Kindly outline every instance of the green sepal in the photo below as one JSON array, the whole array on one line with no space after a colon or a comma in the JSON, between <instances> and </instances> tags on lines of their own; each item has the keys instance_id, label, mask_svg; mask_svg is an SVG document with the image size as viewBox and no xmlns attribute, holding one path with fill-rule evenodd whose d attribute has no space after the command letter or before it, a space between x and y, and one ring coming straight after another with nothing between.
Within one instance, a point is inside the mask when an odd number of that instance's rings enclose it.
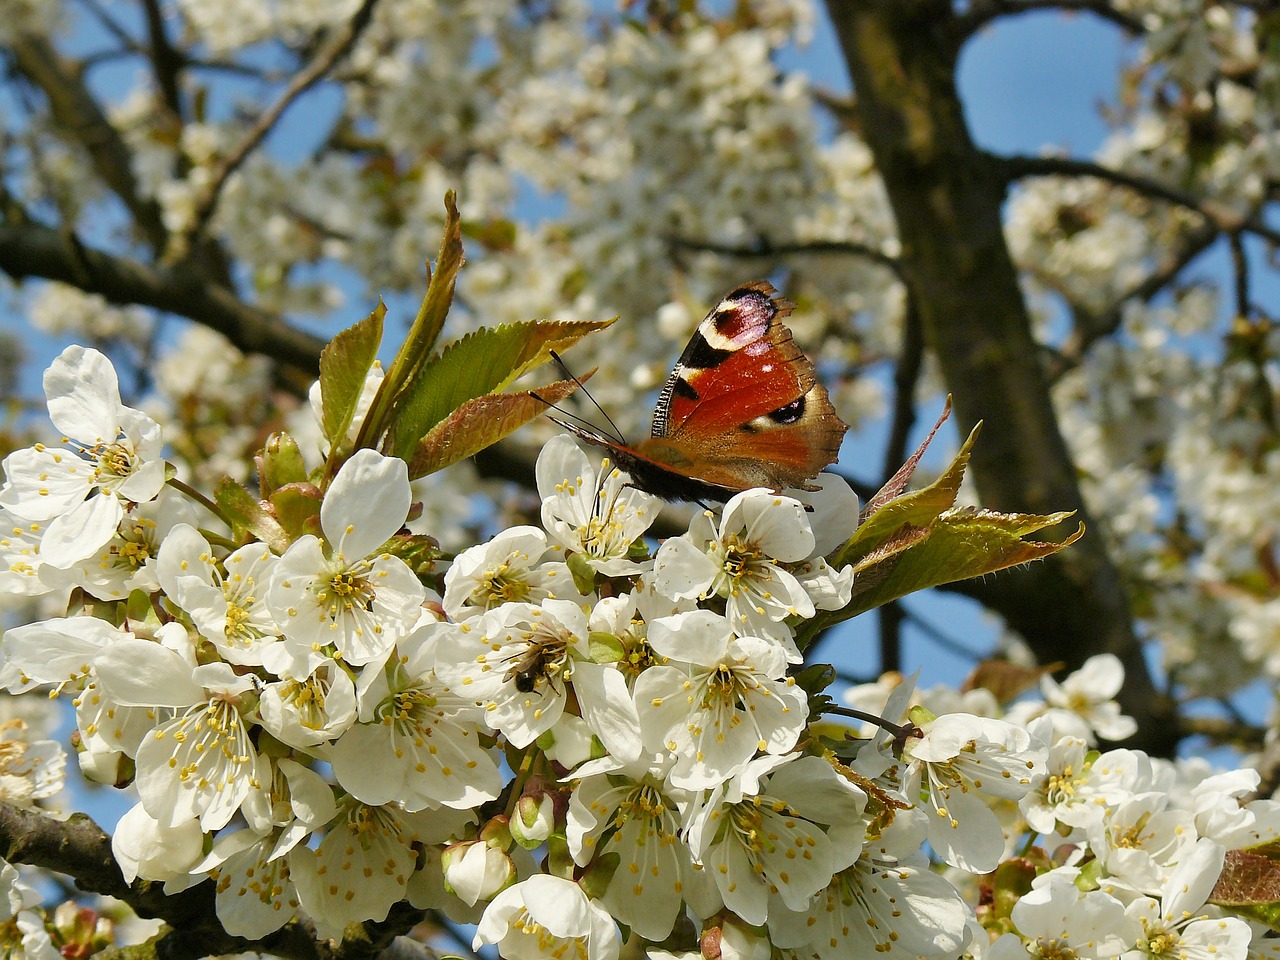
<instances>
[{"instance_id":1,"label":"green sepal","mask_svg":"<svg viewBox=\"0 0 1280 960\"><path fill-rule=\"evenodd\" d=\"M579 885L588 896L596 900L602 899L607 891L621 860L620 856L616 853L607 853L596 857L587 867L578 881Z\"/></svg>"},{"instance_id":2,"label":"green sepal","mask_svg":"<svg viewBox=\"0 0 1280 960\"><path fill-rule=\"evenodd\" d=\"M292 540L296 540L308 532L313 520L319 517L323 495L317 486L304 480L283 485L272 492L269 498L277 519Z\"/></svg>"},{"instance_id":3,"label":"green sepal","mask_svg":"<svg viewBox=\"0 0 1280 960\"><path fill-rule=\"evenodd\" d=\"M401 534L393 537L382 546L381 552L396 556L407 564L414 573L420 577L430 575L434 570L437 561L442 556L438 543L433 537L427 535Z\"/></svg>"},{"instance_id":4,"label":"green sepal","mask_svg":"<svg viewBox=\"0 0 1280 960\"><path fill-rule=\"evenodd\" d=\"M225 478L217 485L214 498L220 510L232 527L235 538L241 543L251 538L262 541L275 553L282 554L291 542L287 533L278 520L243 486L230 478Z\"/></svg>"},{"instance_id":5,"label":"green sepal","mask_svg":"<svg viewBox=\"0 0 1280 960\"><path fill-rule=\"evenodd\" d=\"M579 593L585 596L590 596L595 590L597 572L590 565L585 555L580 553L571 553L566 558L566 564L573 578L574 584Z\"/></svg>"}]
</instances>

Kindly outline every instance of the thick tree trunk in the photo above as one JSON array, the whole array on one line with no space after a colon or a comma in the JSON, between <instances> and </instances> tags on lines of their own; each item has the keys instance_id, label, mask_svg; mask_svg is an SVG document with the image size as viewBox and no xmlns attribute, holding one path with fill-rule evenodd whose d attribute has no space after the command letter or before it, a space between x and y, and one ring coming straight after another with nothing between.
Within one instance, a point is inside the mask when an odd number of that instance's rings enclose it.
<instances>
[{"instance_id":1,"label":"thick tree trunk","mask_svg":"<svg viewBox=\"0 0 1280 960\"><path fill-rule=\"evenodd\" d=\"M1001 220L1005 188L997 168L971 141L954 81L959 50L950 0L826 0L851 75L862 135L874 153L896 218L904 277L921 317L926 343L936 355L953 398L962 434L980 419L985 425L971 462L983 504L1002 511L1043 513L1071 509L1087 521L1074 466L1058 427ZM1096 533L1054 558L1006 573L983 585L988 604L1025 637L1043 663L1062 661L1072 668L1098 652L1113 652L1123 661L1128 677L1120 703L1141 725L1134 744L1167 756L1177 742L1169 704L1156 693L1144 662L1118 572Z\"/></svg>"}]
</instances>

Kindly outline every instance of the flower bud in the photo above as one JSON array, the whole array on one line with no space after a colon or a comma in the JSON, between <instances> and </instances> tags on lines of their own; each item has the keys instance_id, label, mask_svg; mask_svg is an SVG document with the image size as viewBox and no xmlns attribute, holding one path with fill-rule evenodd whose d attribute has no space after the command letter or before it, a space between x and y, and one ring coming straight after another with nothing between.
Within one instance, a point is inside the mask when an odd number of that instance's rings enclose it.
<instances>
[{"instance_id":1,"label":"flower bud","mask_svg":"<svg viewBox=\"0 0 1280 960\"><path fill-rule=\"evenodd\" d=\"M740 922L731 920L722 925L720 940L720 960L768 960L771 955L771 947L769 939L758 930Z\"/></svg>"},{"instance_id":2,"label":"flower bud","mask_svg":"<svg viewBox=\"0 0 1280 960\"><path fill-rule=\"evenodd\" d=\"M527 849L534 849L546 841L555 829L556 821L553 795L548 792L540 795L526 794L520 797L516 804L515 815L510 823L511 834L515 841Z\"/></svg>"},{"instance_id":3,"label":"flower bud","mask_svg":"<svg viewBox=\"0 0 1280 960\"><path fill-rule=\"evenodd\" d=\"M444 851L442 858L445 887L469 906L474 906L478 901L491 899L516 880L516 869L509 856L502 850L481 841L470 841L453 844Z\"/></svg>"}]
</instances>

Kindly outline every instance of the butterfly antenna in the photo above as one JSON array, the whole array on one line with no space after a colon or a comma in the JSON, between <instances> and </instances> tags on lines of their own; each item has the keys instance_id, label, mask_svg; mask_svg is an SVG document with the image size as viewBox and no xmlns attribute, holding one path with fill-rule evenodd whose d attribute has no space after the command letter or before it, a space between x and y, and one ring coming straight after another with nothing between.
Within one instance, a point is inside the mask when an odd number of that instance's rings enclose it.
<instances>
[{"instance_id":1,"label":"butterfly antenna","mask_svg":"<svg viewBox=\"0 0 1280 960\"><path fill-rule=\"evenodd\" d=\"M594 398L590 392L585 386L569 369L561 357L556 351L552 350L550 356L566 377L576 383L582 392L599 412L612 429L614 438L620 443L626 443L623 435L616 424L604 409ZM583 418L574 416L581 423L590 423Z\"/></svg>"}]
</instances>

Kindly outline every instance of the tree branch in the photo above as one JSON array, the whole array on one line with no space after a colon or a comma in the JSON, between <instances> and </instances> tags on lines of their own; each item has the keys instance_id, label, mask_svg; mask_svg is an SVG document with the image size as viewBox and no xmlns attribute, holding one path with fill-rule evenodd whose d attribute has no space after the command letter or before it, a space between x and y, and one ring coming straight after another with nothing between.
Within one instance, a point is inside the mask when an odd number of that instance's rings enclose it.
<instances>
[{"instance_id":1,"label":"tree branch","mask_svg":"<svg viewBox=\"0 0 1280 960\"><path fill-rule=\"evenodd\" d=\"M167 235L159 206L154 200L141 196L133 172L132 153L107 118L85 84L78 64L62 57L46 38L33 35L21 35L10 44L16 65L21 73L44 93L55 123L81 144L88 154L96 170L108 187L125 204L152 248L158 251L163 249Z\"/></svg>"},{"instance_id":2,"label":"tree branch","mask_svg":"<svg viewBox=\"0 0 1280 960\"><path fill-rule=\"evenodd\" d=\"M142 0L147 22L150 48L149 57L156 80L166 105L177 121L181 122L184 115L179 80L185 57L171 44L165 27L164 15L157 0Z\"/></svg>"},{"instance_id":3,"label":"tree branch","mask_svg":"<svg viewBox=\"0 0 1280 960\"><path fill-rule=\"evenodd\" d=\"M860 257L887 268L898 275L901 268L898 260L874 246L854 241L835 240L776 244L763 237L754 245L746 247L721 244L714 242L668 235L665 240L673 248L715 253L721 255L742 258L773 257L803 254L845 254Z\"/></svg>"},{"instance_id":4,"label":"tree branch","mask_svg":"<svg viewBox=\"0 0 1280 960\"><path fill-rule=\"evenodd\" d=\"M1027 176L1057 176L1090 177L1128 188L1143 195L1183 207L1203 217L1220 232L1228 233L1251 232L1273 243L1280 246L1280 231L1268 226L1258 212L1242 215L1223 204L1200 198L1147 177L1118 170L1089 160L1051 156L992 157L1008 182Z\"/></svg>"},{"instance_id":5,"label":"tree branch","mask_svg":"<svg viewBox=\"0 0 1280 960\"><path fill-rule=\"evenodd\" d=\"M956 18L954 29L957 37L967 39L996 20L1001 18L1039 11L1058 11L1066 13L1083 12L1093 14L1120 27L1130 34L1142 36L1146 31L1141 19L1118 10L1106 0L974 0L964 14Z\"/></svg>"},{"instance_id":6,"label":"tree branch","mask_svg":"<svg viewBox=\"0 0 1280 960\"><path fill-rule=\"evenodd\" d=\"M15 221L10 210L0 222L0 269L17 281L33 276L66 283L116 304L141 305L190 318L224 334L239 350L263 354L292 369L292 378L303 392L318 370L318 358L325 341L287 325L280 317L242 302L233 291L203 276L189 264L179 268L157 268L84 245L73 235L30 220Z\"/></svg>"},{"instance_id":7,"label":"tree branch","mask_svg":"<svg viewBox=\"0 0 1280 960\"><path fill-rule=\"evenodd\" d=\"M325 43L307 66L294 75L284 92L258 119L237 146L214 167L210 179L195 199L191 222L182 233L174 236L165 255L166 262L175 263L184 259L212 216L226 182L268 134L284 113L300 96L332 70L337 63L350 51L371 20L378 0L364 0L346 24Z\"/></svg>"},{"instance_id":8,"label":"tree branch","mask_svg":"<svg viewBox=\"0 0 1280 960\"><path fill-rule=\"evenodd\" d=\"M31 865L72 877L79 889L120 899L142 917L162 920L170 927L149 942L150 954L160 960L190 960L254 949L290 960L371 960L388 949L395 958L429 957L423 946L399 937L427 916L426 912L402 902L393 906L386 920L348 929L346 938L337 947L318 942L308 922L295 920L257 942L227 934L216 918L214 884L207 881L175 894L166 894L161 883L142 880L126 883L111 848L111 839L88 815L78 813L63 822L41 812L0 801L0 854L10 863ZM137 947L118 955L137 957Z\"/></svg>"}]
</instances>

